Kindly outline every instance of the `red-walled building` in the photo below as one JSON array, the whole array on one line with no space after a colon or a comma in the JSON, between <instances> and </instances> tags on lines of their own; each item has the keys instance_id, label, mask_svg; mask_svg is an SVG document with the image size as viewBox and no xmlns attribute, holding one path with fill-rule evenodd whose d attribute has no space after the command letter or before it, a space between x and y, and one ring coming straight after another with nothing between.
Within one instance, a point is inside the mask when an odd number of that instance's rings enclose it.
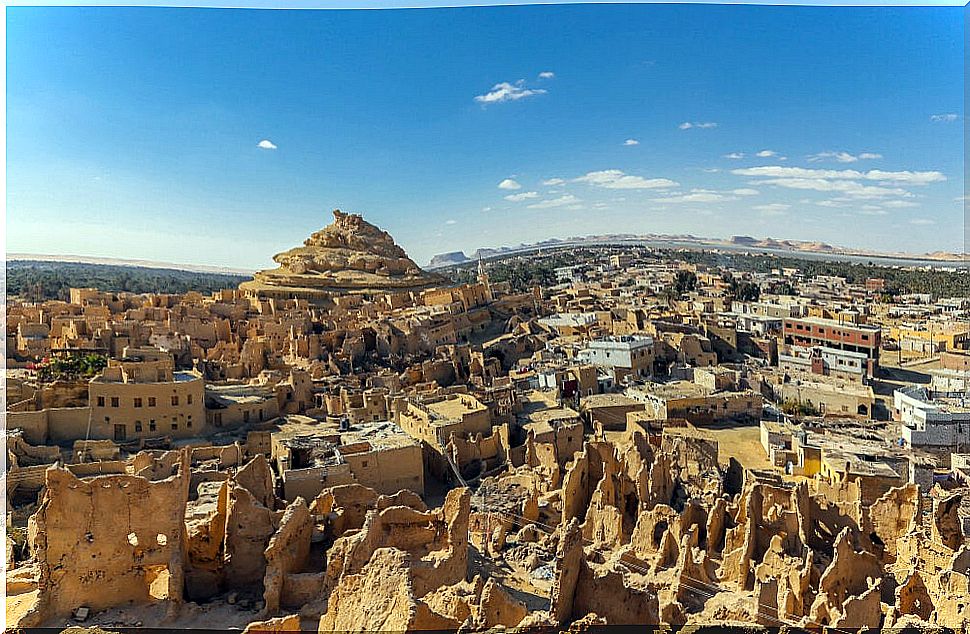
<instances>
[{"instance_id":1,"label":"red-walled building","mask_svg":"<svg viewBox=\"0 0 970 634\"><path fill-rule=\"evenodd\" d=\"M824 346L841 350L863 353L867 355L867 375L874 376L877 371L881 340L881 328L876 326L855 324L846 324L836 320L813 318L803 318L799 319L785 318L783 325L783 336L785 344L789 346Z\"/></svg>"}]
</instances>

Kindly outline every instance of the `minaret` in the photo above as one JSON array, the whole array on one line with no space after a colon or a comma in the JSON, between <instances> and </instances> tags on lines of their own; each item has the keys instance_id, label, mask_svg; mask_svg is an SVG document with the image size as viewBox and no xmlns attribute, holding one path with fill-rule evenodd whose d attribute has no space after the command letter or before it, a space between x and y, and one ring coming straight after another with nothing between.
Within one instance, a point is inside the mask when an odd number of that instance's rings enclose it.
<instances>
[{"instance_id":1,"label":"minaret","mask_svg":"<svg viewBox=\"0 0 970 634\"><path fill-rule=\"evenodd\" d=\"M477 279L480 284L484 285L487 299L490 303L494 299L489 278L487 274L481 254L479 252L478 263L478 275Z\"/></svg>"}]
</instances>

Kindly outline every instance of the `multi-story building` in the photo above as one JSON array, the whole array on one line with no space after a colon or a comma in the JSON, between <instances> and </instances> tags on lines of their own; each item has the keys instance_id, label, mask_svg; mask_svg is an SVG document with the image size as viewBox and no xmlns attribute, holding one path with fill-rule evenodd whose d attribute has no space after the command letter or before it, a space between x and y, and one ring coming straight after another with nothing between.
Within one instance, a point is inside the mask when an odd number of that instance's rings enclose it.
<instances>
[{"instance_id":1,"label":"multi-story building","mask_svg":"<svg viewBox=\"0 0 970 634\"><path fill-rule=\"evenodd\" d=\"M861 324L848 324L843 321L818 318L803 318L799 319L785 318L783 326L783 337L786 345L807 347L820 346L842 351L862 353L866 356L866 376L874 376L878 370L881 336L881 329L876 326Z\"/></svg>"},{"instance_id":2,"label":"multi-story building","mask_svg":"<svg viewBox=\"0 0 970 634\"><path fill-rule=\"evenodd\" d=\"M894 419L901 423L902 439L908 447L923 447L952 448L956 450L970 441L970 407L956 400L933 399L926 387L915 385L894 391Z\"/></svg>"},{"instance_id":3,"label":"multi-story building","mask_svg":"<svg viewBox=\"0 0 970 634\"><path fill-rule=\"evenodd\" d=\"M624 377L631 375L637 378L645 378L653 375L654 353L654 341L652 337L646 336L620 336L618 337L608 337L590 341L586 347L577 353L577 360L582 363L610 369L614 373L614 377L617 382L621 381Z\"/></svg>"},{"instance_id":4,"label":"multi-story building","mask_svg":"<svg viewBox=\"0 0 970 634\"><path fill-rule=\"evenodd\" d=\"M90 410L89 427L89 438L108 438L118 441L150 437L189 437L201 435L205 426L205 388L202 376L194 372L174 372L171 360L152 361L112 360L102 373L90 380L89 393Z\"/></svg>"},{"instance_id":5,"label":"multi-story building","mask_svg":"<svg viewBox=\"0 0 970 634\"><path fill-rule=\"evenodd\" d=\"M865 353L837 349L824 346L803 347L799 346L791 346L788 352L778 355L778 365L781 370L795 374L813 374L836 377L854 381L862 382L867 374L867 357Z\"/></svg>"}]
</instances>

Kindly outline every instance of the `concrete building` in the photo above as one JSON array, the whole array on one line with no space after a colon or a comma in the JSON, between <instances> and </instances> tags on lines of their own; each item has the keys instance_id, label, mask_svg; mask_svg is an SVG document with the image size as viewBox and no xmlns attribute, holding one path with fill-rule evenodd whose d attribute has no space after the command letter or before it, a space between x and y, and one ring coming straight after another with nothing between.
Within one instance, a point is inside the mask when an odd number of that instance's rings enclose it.
<instances>
[{"instance_id":1,"label":"concrete building","mask_svg":"<svg viewBox=\"0 0 970 634\"><path fill-rule=\"evenodd\" d=\"M874 376L878 368L881 339L881 331L879 327L862 324L853 324L837 320L817 318L804 318L800 319L786 318L783 325L783 334L785 345L802 347L822 346L844 351L866 354L866 376Z\"/></svg>"},{"instance_id":2,"label":"concrete building","mask_svg":"<svg viewBox=\"0 0 970 634\"><path fill-rule=\"evenodd\" d=\"M633 376L637 378L644 378L652 376L654 359L654 341L652 337L646 336L621 336L609 337L590 341L586 347L577 353L577 358L579 362L609 369L613 372L615 380L619 382L626 376Z\"/></svg>"},{"instance_id":3,"label":"concrete building","mask_svg":"<svg viewBox=\"0 0 970 634\"><path fill-rule=\"evenodd\" d=\"M960 448L970 440L970 409L964 401L933 399L927 389L922 386L910 386L894 391L894 419L900 422L903 442L910 447Z\"/></svg>"},{"instance_id":4,"label":"concrete building","mask_svg":"<svg viewBox=\"0 0 970 634\"><path fill-rule=\"evenodd\" d=\"M866 353L838 349L825 346L814 346L810 347L796 346L789 346L787 353L778 353L778 366L780 370L794 374L811 374L836 377L852 381L861 382L865 379L867 374L868 360Z\"/></svg>"}]
</instances>

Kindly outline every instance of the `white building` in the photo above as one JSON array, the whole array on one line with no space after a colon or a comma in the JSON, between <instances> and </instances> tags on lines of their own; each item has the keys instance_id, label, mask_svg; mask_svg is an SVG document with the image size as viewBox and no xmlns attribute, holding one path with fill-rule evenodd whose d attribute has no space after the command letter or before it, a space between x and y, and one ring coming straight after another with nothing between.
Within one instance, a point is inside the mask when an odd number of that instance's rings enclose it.
<instances>
[{"instance_id":1,"label":"white building","mask_svg":"<svg viewBox=\"0 0 970 634\"><path fill-rule=\"evenodd\" d=\"M613 370L615 379L619 381L623 376L632 375L641 378L651 377L654 359L654 341L652 337L646 336L619 336L600 339L590 341L586 347L577 353L577 361Z\"/></svg>"},{"instance_id":2,"label":"white building","mask_svg":"<svg viewBox=\"0 0 970 634\"><path fill-rule=\"evenodd\" d=\"M862 382L866 375L868 356L864 353L838 349L825 346L790 346L788 353L779 353L778 362L779 368L785 371L838 377L854 381Z\"/></svg>"},{"instance_id":3,"label":"white building","mask_svg":"<svg viewBox=\"0 0 970 634\"><path fill-rule=\"evenodd\" d=\"M970 437L970 408L955 402L932 399L927 389L921 386L912 386L894 391L894 418L901 423L902 437L906 445L912 447L957 447L966 443Z\"/></svg>"}]
</instances>

